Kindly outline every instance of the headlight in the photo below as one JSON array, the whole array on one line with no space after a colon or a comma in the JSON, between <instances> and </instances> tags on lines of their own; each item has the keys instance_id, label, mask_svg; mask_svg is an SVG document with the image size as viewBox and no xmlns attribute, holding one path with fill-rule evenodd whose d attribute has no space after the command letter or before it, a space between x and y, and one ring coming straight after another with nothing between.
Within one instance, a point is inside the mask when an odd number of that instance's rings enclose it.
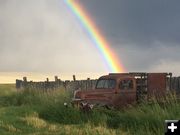
<instances>
[{"instance_id":1,"label":"headlight","mask_svg":"<svg viewBox=\"0 0 180 135\"><path fill-rule=\"evenodd\" d=\"M66 108L68 104L65 102L64 101L64 105Z\"/></svg>"}]
</instances>

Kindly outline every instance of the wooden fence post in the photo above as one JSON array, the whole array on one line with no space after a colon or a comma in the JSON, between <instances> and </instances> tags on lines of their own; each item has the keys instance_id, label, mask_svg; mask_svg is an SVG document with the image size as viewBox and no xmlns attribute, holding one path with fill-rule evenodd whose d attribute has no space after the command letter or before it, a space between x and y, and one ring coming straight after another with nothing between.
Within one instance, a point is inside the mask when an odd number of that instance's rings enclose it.
<instances>
[{"instance_id":1,"label":"wooden fence post","mask_svg":"<svg viewBox=\"0 0 180 135\"><path fill-rule=\"evenodd\" d=\"M73 81L76 81L76 77L77 76L73 75Z\"/></svg>"},{"instance_id":2,"label":"wooden fence post","mask_svg":"<svg viewBox=\"0 0 180 135\"><path fill-rule=\"evenodd\" d=\"M58 76L55 76L55 82L58 82Z\"/></svg>"}]
</instances>

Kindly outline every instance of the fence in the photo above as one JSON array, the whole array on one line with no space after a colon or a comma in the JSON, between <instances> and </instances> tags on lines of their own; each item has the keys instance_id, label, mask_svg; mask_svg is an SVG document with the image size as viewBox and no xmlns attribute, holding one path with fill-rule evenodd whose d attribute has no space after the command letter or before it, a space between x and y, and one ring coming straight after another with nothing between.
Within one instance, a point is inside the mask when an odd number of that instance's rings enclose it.
<instances>
[{"instance_id":1,"label":"fence","mask_svg":"<svg viewBox=\"0 0 180 135\"><path fill-rule=\"evenodd\" d=\"M61 88L63 88L67 90L72 90L81 89L85 90L90 89L94 89L97 81L95 78L95 80L91 80L89 77L87 80L76 80L76 78L73 74L73 81L67 80L63 81L56 76L55 77L55 81L49 81L48 77L43 83L43 81L39 82L27 81L27 77L23 77L23 80L16 80L16 88L19 89L26 89L24 88L30 89L47 90L51 90ZM176 91L179 92L180 92L180 77L173 77L172 76L170 86L171 84L171 89Z\"/></svg>"},{"instance_id":2,"label":"fence","mask_svg":"<svg viewBox=\"0 0 180 135\"><path fill-rule=\"evenodd\" d=\"M88 80L76 80L76 78L73 74L73 81L67 80L63 81L56 76L55 77L55 81L49 81L48 77L46 80L47 81L35 82L31 81L27 81L27 77L23 77L23 80L20 80L16 79L16 88L19 89L28 89L45 90L51 90L61 88L63 88L67 90L72 90L81 89L85 90L90 89L94 89L96 84L96 81L98 80L92 80L89 78L86 79Z\"/></svg>"}]
</instances>

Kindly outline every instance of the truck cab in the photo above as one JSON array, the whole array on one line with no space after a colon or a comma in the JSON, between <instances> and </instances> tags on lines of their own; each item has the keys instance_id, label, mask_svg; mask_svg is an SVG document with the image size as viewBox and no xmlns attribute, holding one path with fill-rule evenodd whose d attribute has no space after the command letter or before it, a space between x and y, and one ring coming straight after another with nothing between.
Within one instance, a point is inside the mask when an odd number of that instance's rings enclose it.
<instances>
[{"instance_id":1,"label":"truck cab","mask_svg":"<svg viewBox=\"0 0 180 135\"><path fill-rule=\"evenodd\" d=\"M98 79L96 84L95 89L89 90L79 90L75 91L73 100L72 101L73 103L80 104L78 103L84 104L86 104L106 106L121 107L127 105L127 104L131 104L136 102L136 80L134 76L133 75L121 74L111 74L100 77L99 79Z\"/></svg>"}]
</instances>

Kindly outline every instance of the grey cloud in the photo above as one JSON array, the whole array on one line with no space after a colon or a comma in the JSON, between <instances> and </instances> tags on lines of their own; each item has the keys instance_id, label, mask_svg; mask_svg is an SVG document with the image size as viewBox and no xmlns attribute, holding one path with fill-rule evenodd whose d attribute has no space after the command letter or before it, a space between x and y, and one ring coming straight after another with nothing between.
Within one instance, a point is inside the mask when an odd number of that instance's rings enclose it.
<instances>
[{"instance_id":1,"label":"grey cloud","mask_svg":"<svg viewBox=\"0 0 180 135\"><path fill-rule=\"evenodd\" d=\"M50 72L54 71L65 72L71 72L75 71L82 72L96 72L107 71L106 67L102 60L101 56L86 32L77 19L64 4L62 0L13 0L0 0L0 71L29 71L35 72L46 71ZM161 71L159 70L165 71L174 70L171 72L179 73L178 69L180 66L179 57L180 59L180 37L179 39L180 31L180 7L179 9L180 1L178 0L77 0L86 10L109 43L111 47L117 54L121 60L127 71Z\"/></svg>"},{"instance_id":2,"label":"grey cloud","mask_svg":"<svg viewBox=\"0 0 180 135\"><path fill-rule=\"evenodd\" d=\"M156 46L149 48L142 48L141 46L137 47L138 46L125 45L120 49L117 51L119 55L119 58L121 58L123 64L127 66L126 67L127 71L138 71L143 72L143 71L147 72L151 72L156 71L156 69L155 67L159 67L157 69L157 71L160 71L160 65L164 64L163 65L161 68L161 72L173 72L177 74L180 74L180 70L179 72L177 72L179 69L174 68L180 66L180 60L179 62L180 54L180 53L178 53L180 49L180 46L170 46L163 44L159 42L160 43L156 43ZM169 71L171 65L173 70L171 71ZM176 65L175 65L171 63L176 63ZM165 65L166 63L166 67Z\"/></svg>"},{"instance_id":3,"label":"grey cloud","mask_svg":"<svg viewBox=\"0 0 180 135\"><path fill-rule=\"evenodd\" d=\"M55 0L50 1L48 0L8 0L5 2L0 4L0 10L0 72L77 72L86 72L93 71L97 72L105 69L101 57L98 53L95 47L94 48L92 42L85 34L78 22L74 16L70 11L63 1ZM88 63L84 64L82 63L88 59ZM99 68L98 69L93 66L98 64Z\"/></svg>"},{"instance_id":4,"label":"grey cloud","mask_svg":"<svg viewBox=\"0 0 180 135\"><path fill-rule=\"evenodd\" d=\"M180 10L179 5L180 5L180 1L176 0L171 0L173 1L167 0L110 0L112 1L106 0L81 0L84 6L86 6L89 14L90 14L97 24L99 28L103 31L108 38L113 41L118 39L119 42L123 42L127 43L127 42L144 46L154 45L152 43L157 40L160 40L161 42L178 43L180 42L179 36L180 34L180 13L179 15ZM111 37L115 37L112 40Z\"/></svg>"}]
</instances>

